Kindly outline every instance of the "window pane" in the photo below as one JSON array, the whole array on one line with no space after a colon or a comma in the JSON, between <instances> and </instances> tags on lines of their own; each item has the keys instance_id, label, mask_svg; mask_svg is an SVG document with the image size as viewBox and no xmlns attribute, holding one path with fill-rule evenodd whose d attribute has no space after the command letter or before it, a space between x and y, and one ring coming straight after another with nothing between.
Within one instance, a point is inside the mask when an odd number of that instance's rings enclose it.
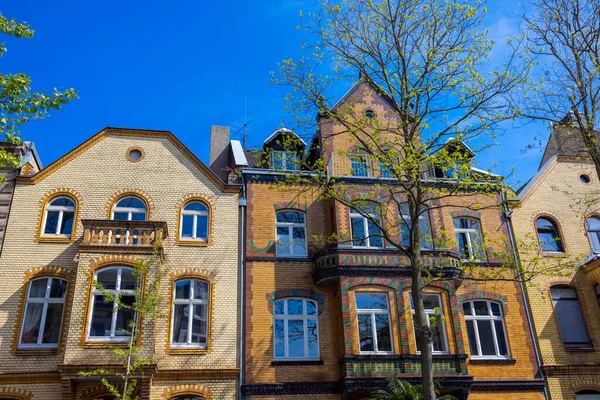
<instances>
[{"instance_id":1,"label":"window pane","mask_svg":"<svg viewBox=\"0 0 600 400\"><path fill-rule=\"evenodd\" d=\"M209 286L206 282L198 280L194 280L193 282L194 286L194 299L208 300L208 299L209 293L208 295Z\"/></svg>"},{"instance_id":2,"label":"window pane","mask_svg":"<svg viewBox=\"0 0 600 400\"><path fill-rule=\"evenodd\" d=\"M479 355L477 347L475 330L473 321L466 321L466 324L468 336L470 351L471 355Z\"/></svg>"},{"instance_id":3,"label":"window pane","mask_svg":"<svg viewBox=\"0 0 600 400\"><path fill-rule=\"evenodd\" d=\"M290 255L290 249L289 240L290 242L289 233L289 227L277 227L277 254L284 255Z\"/></svg>"},{"instance_id":4,"label":"window pane","mask_svg":"<svg viewBox=\"0 0 600 400\"><path fill-rule=\"evenodd\" d=\"M433 342L433 350L443 352L447 351L445 339L443 333L443 322L441 316L437 315L436 317L435 315L436 321L435 325L431 328L433 336L432 338Z\"/></svg>"},{"instance_id":5,"label":"window pane","mask_svg":"<svg viewBox=\"0 0 600 400\"><path fill-rule=\"evenodd\" d=\"M174 304L173 334L173 339L171 340L175 343L187 343L187 339L189 316L189 306L180 304Z\"/></svg>"},{"instance_id":6,"label":"window pane","mask_svg":"<svg viewBox=\"0 0 600 400\"><path fill-rule=\"evenodd\" d=\"M144 213L132 213L132 215L131 220L136 221L142 221L146 219L146 214Z\"/></svg>"},{"instance_id":7,"label":"window pane","mask_svg":"<svg viewBox=\"0 0 600 400\"><path fill-rule=\"evenodd\" d=\"M197 218L196 238L205 239L206 241L208 234L207 236L208 222L208 216L197 216Z\"/></svg>"},{"instance_id":8,"label":"window pane","mask_svg":"<svg viewBox=\"0 0 600 400\"><path fill-rule=\"evenodd\" d=\"M562 299L553 301L557 320L563 342L568 343L587 343L589 340L585 326L579 303L576 299Z\"/></svg>"},{"instance_id":9,"label":"window pane","mask_svg":"<svg viewBox=\"0 0 600 400\"><path fill-rule=\"evenodd\" d=\"M54 344L58 343L60 333L61 323L63 308L63 304L48 304L45 323L44 332L42 340L42 343L50 344Z\"/></svg>"},{"instance_id":10,"label":"window pane","mask_svg":"<svg viewBox=\"0 0 600 400\"><path fill-rule=\"evenodd\" d=\"M376 314L375 317L376 324L377 338L378 351L392 351L391 343L390 330L389 316L386 314Z\"/></svg>"},{"instance_id":11,"label":"window pane","mask_svg":"<svg viewBox=\"0 0 600 400\"><path fill-rule=\"evenodd\" d=\"M383 293L356 293L356 309L381 309L388 310L387 294Z\"/></svg>"},{"instance_id":12,"label":"window pane","mask_svg":"<svg viewBox=\"0 0 600 400\"><path fill-rule=\"evenodd\" d=\"M281 211L276 213L276 221L278 222L297 223L303 223L305 222L305 218L304 213L299 212L295 211Z\"/></svg>"},{"instance_id":13,"label":"window pane","mask_svg":"<svg viewBox=\"0 0 600 400\"><path fill-rule=\"evenodd\" d=\"M288 323L288 347L289 357L304 357L304 320L289 320Z\"/></svg>"},{"instance_id":14,"label":"window pane","mask_svg":"<svg viewBox=\"0 0 600 400\"><path fill-rule=\"evenodd\" d=\"M356 218L351 218L352 232L353 246L366 246L365 239L364 220L361 216Z\"/></svg>"},{"instance_id":15,"label":"window pane","mask_svg":"<svg viewBox=\"0 0 600 400\"><path fill-rule=\"evenodd\" d=\"M114 212L113 219L114 220L128 220L128 213L120 212Z\"/></svg>"},{"instance_id":16,"label":"window pane","mask_svg":"<svg viewBox=\"0 0 600 400\"><path fill-rule=\"evenodd\" d=\"M307 320L307 328L308 350L308 357L314 358L318 357L318 329L316 320Z\"/></svg>"},{"instance_id":17,"label":"window pane","mask_svg":"<svg viewBox=\"0 0 600 400\"><path fill-rule=\"evenodd\" d=\"M433 249L433 242L430 223L429 218L428 212L424 211L421 215L423 216L419 220L420 227L421 233L421 248L429 250Z\"/></svg>"},{"instance_id":18,"label":"window pane","mask_svg":"<svg viewBox=\"0 0 600 400\"><path fill-rule=\"evenodd\" d=\"M413 326L415 334L415 340L417 351L420 352L421 350L421 332L419 328L418 330L414 324L416 323L416 322L413 316Z\"/></svg>"},{"instance_id":19,"label":"window pane","mask_svg":"<svg viewBox=\"0 0 600 400\"><path fill-rule=\"evenodd\" d=\"M45 295L48 282L48 279L44 278L42 279L38 279L31 281L30 287L29 298L45 298Z\"/></svg>"},{"instance_id":20,"label":"window pane","mask_svg":"<svg viewBox=\"0 0 600 400\"><path fill-rule=\"evenodd\" d=\"M272 159L273 169L279 170L283 170L284 162L284 152L275 151L272 155Z\"/></svg>"},{"instance_id":21,"label":"window pane","mask_svg":"<svg viewBox=\"0 0 600 400\"><path fill-rule=\"evenodd\" d=\"M49 211L48 210L47 215L46 223L44 231L45 234L56 234L57 229L58 225L59 215L59 211Z\"/></svg>"},{"instance_id":22,"label":"window pane","mask_svg":"<svg viewBox=\"0 0 600 400\"><path fill-rule=\"evenodd\" d=\"M182 220L181 236L183 237L192 238L193 228L193 220L194 216L192 215L183 215Z\"/></svg>"},{"instance_id":23,"label":"window pane","mask_svg":"<svg viewBox=\"0 0 600 400\"><path fill-rule=\"evenodd\" d=\"M374 351L374 341L372 336L373 334L371 316L370 314L359 314L358 317L359 334L360 346L360 351Z\"/></svg>"},{"instance_id":24,"label":"window pane","mask_svg":"<svg viewBox=\"0 0 600 400\"><path fill-rule=\"evenodd\" d=\"M274 303L274 314L277 315L283 315L284 313L284 300L279 300Z\"/></svg>"},{"instance_id":25,"label":"window pane","mask_svg":"<svg viewBox=\"0 0 600 400\"><path fill-rule=\"evenodd\" d=\"M288 315L302 315L304 314L303 309L303 301L301 300L292 299L288 300Z\"/></svg>"},{"instance_id":26,"label":"window pane","mask_svg":"<svg viewBox=\"0 0 600 400\"><path fill-rule=\"evenodd\" d=\"M293 233L293 255L298 256L306 255L306 243L305 232L304 228L295 227L292 229Z\"/></svg>"},{"instance_id":27,"label":"window pane","mask_svg":"<svg viewBox=\"0 0 600 400\"><path fill-rule=\"evenodd\" d=\"M576 290L570 287L562 286L553 286L551 289L551 295L553 300L564 299L577 299L577 297Z\"/></svg>"},{"instance_id":28,"label":"window pane","mask_svg":"<svg viewBox=\"0 0 600 400\"><path fill-rule=\"evenodd\" d=\"M501 314L500 305L497 303L490 303L491 308L493 316L501 316Z\"/></svg>"},{"instance_id":29,"label":"window pane","mask_svg":"<svg viewBox=\"0 0 600 400\"><path fill-rule=\"evenodd\" d=\"M64 198L59 198L55 199L50 202L50 205L55 206L71 207L75 207L75 205L73 201L67 198L66 198L62 197Z\"/></svg>"},{"instance_id":30,"label":"window pane","mask_svg":"<svg viewBox=\"0 0 600 400\"><path fill-rule=\"evenodd\" d=\"M476 259L480 259L484 258L485 254L485 249L484 251L483 244L481 234L478 232L472 232L470 233L471 245L471 249L473 253L473 255Z\"/></svg>"},{"instance_id":31,"label":"window pane","mask_svg":"<svg viewBox=\"0 0 600 400\"><path fill-rule=\"evenodd\" d=\"M64 298L66 291L67 286L67 282L65 280L54 278L52 280L50 292L49 298Z\"/></svg>"},{"instance_id":32,"label":"window pane","mask_svg":"<svg viewBox=\"0 0 600 400\"><path fill-rule=\"evenodd\" d=\"M184 210L189 211L208 211L207 207L201 203L199 202L190 202L192 203L188 203L184 208Z\"/></svg>"},{"instance_id":33,"label":"window pane","mask_svg":"<svg viewBox=\"0 0 600 400\"><path fill-rule=\"evenodd\" d=\"M37 344L40 328L42 312L43 312L43 304L39 303L28 303L27 306L23 327L23 331L21 339L21 343L26 344Z\"/></svg>"},{"instance_id":34,"label":"window pane","mask_svg":"<svg viewBox=\"0 0 600 400\"><path fill-rule=\"evenodd\" d=\"M423 295L423 301L424 307L425 309L429 309L440 308L440 304L439 297L436 295Z\"/></svg>"},{"instance_id":35,"label":"window pane","mask_svg":"<svg viewBox=\"0 0 600 400\"><path fill-rule=\"evenodd\" d=\"M134 275L132 270L124 268L121 271L121 280L120 289L123 290L135 290L136 286L136 279Z\"/></svg>"},{"instance_id":36,"label":"window pane","mask_svg":"<svg viewBox=\"0 0 600 400\"><path fill-rule=\"evenodd\" d=\"M145 203L141 200L137 198L133 197L129 197L121 200L117 203L116 207L131 208L137 208L144 209L146 208Z\"/></svg>"},{"instance_id":37,"label":"window pane","mask_svg":"<svg viewBox=\"0 0 600 400\"><path fill-rule=\"evenodd\" d=\"M482 355L496 355L492 330L491 325L491 321L487 320L478 320L477 323L478 327L480 344L482 352Z\"/></svg>"},{"instance_id":38,"label":"window pane","mask_svg":"<svg viewBox=\"0 0 600 400\"><path fill-rule=\"evenodd\" d=\"M285 357L285 347L284 341L285 343L284 332L284 320L275 320L274 328L275 336L274 343L275 353L275 357Z\"/></svg>"},{"instance_id":39,"label":"window pane","mask_svg":"<svg viewBox=\"0 0 600 400\"><path fill-rule=\"evenodd\" d=\"M306 303L307 307L307 315L316 315L317 313L317 307L315 302L311 301L307 301Z\"/></svg>"},{"instance_id":40,"label":"window pane","mask_svg":"<svg viewBox=\"0 0 600 400\"><path fill-rule=\"evenodd\" d=\"M538 218L536 222L536 227L537 229L550 230L556 230L556 228L553 222L545 218Z\"/></svg>"},{"instance_id":41,"label":"window pane","mask_svg":"<svg viewBox=\"0 0 600 400\"><path fill-rule=\"evenodd\" d=\"M555 251L560 252L561 248L557 237L553 233L549 232L543 232L539 231L538 235L541 247L543 251Z\"/></svg>"},{"instance_id":42,"label":"window pane","mask_svg":"<svg viewBox=\"0 0 600 400\"><path fill-rule=\"evenodd\" d=\"M117 268L111 268L109 269L105 269L97 272L97 282L101 284L105 288L103 289L112 290L116 289L116 282L117 278L118 270Z\"/></svg>"},{"instance_id":43,"label":"window pane","mask_svg":"<svg viewBox=\"0 0 600 400\"><path fill-rule=\"evenodd\" d=\"M369 233L369 245L372 247L383 247L383 239L381 236L381 231L377 225L368 219L367 221Z\"/></svg>"},{"instance_id":44,"label":"window pane","mask_svg":"<svg viewBox=\"0 0 600 400\"><path fill-rule=\"evenodd\" d=\"M498 320L494 321L499 350L500 351L500 355L505 356L509 355L508 354L508 350L503 326L502 321Z\"/></svg>"},{"instance_id":45,"label":"window pane","mask_svg":"<svg viewBox=\"0 0 600 400\"><path fill-rule=\"evenodd\" d=\"M470 302L465 302L467 303L463 303L464 314L467 315L472 315L472 311L471 304Z\"/></svg>"},{"instance_id":46,"label":"window pane","mask_svg":"<svg viewBox=\"0 0 600 400\"><path fill-rule=\"evenodd\" d=\"M475 311L475 315L489 315L487 304L487 302L483 301L475 301L473 302Z\"/></svg>"},{"instance_id":47,"label":"window pane","mask_svg":"<svg viewBox=\"0 0 600 400\"><path fill-rule=\"evenodd\" d=\"M130 335L131 329L130 322L134 320L135 313L133 309L129 308L122 308L118 310L115 331L115 336L126 336ZM121 296L120 299L122 304L129 306L132 306L135 302L135 296Z\"/></svg>"},{"instance_id":48,"label":"window pane","mask_svg":"<svg viewBox=\"0 0 600 400\"><path fill-rule=\"evenodd\" d=\"M189 280L185 280L183 281L179 281L175 283L175 298L178 299L189 299L190 297L190 282Z\"/></svg>"},{"instance_id":49,"label":"window pane","mask_svg":"<svg viewBox=\"0 0 600 400\"><path fill-rule=\"evenodd\" d=\"M207 343L207 305L194 305L194 311L192 323L192 342L195 343L203 344Z\"/></svg>"},{"instance_id":50,"label":"window pane","mask_svg":"<svg viewBox=\"0 0 600 400\"><path fill-rule=\"evenodd\" d=\"M592 246L592 250L595 252L600 252L600 231L590 231L589 234L590 241Z\"/></svg>"},{"instance_id":51,"label":"window pane","mask_svg":"<svg viewBox=\"0 0 600 400\"><path fill-rule=\"evenodd\" d=\"M72 233L72 230L74 218L74 213L72 212L63 212L63 219L60 234L69 235Z\"/></svg>"},{"instance_id":52,"label":"window pane","mask_svg":"<svg viewBox=\"0 0 600 400\"><path fill-rule=\"evenodd\" d=\"M296 154L292 153L287 153L286 162L286 170L288 170L292 171L297 169L297 159Z\"/></svg>"},{"instance_id":53,"label":"window pane","mask_svg":"<svg viewBox=\"0 0 600 400\"><path fill-rule=\"evenodd\" d=\"M105 296L99 295L94 296L93 312L91 325L90 332L90 336L110 336L111 329L111 325L113 309L113 303L106 304L104 301Z\"/></svg>"},{"instance_id":54,"label":"window pane","mask_svg":"<svg viewBox=\"0 0 600 400\"><path fill-rule=\"evenodd\" d=\"M468 259L471 257L471 253L468 245L467 234L466 232L457 232L456 236L457 238L457 243L460 256L463 259Z\"/></svg>"}]
</instances>

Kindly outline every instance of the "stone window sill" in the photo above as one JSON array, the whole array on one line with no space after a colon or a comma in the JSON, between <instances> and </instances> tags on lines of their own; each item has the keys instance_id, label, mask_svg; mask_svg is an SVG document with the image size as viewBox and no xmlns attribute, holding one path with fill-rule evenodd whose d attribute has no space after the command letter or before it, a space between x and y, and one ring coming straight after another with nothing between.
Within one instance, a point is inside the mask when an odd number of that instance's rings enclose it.
<instances>
[{"instance_id":1,"label":"stone window sill","mask_svg":"<svg viewBox=\"0 0 600 400\"><path fill-rule=\"evenodd\" d=\"M271 361L271 366L294 366L315 365L324 365L324 362L321 360L275 360Z\"/></svg>"},{"instance_id":2,"label":"stone window sill","mask_svg":"<svg viewBox=\"0 0 600 400\"><path fill-rule=\"evenodd\" d=\"M516 362L516 360L511 358L512 359L486 359L472 358L469 360L469 364L476 365L514 365Z\"/></svg>"},{"instance_id":3,"label":"stone window sill","mask_svg":"<svg viewBox=\"0 0 600 400\"><path fill-rule=\"evenodd\" d=\"M566 352L572 353L589 352L594 352L594 347L592 343L564 343L564 347Z\"/></svg>"},{"instance_id":4,"label":"stone window sill","mask_svg":"<svg viewBox=\"0 0 600 400\"><path fill-rule=\"evenodd\" d=\"M15 350L15 354L17 356L37 356L35 357L44 356L53 356L57 355L57 348L38 348L40 349L32 348L23 348Z\"/></svg>"}]
</instances>

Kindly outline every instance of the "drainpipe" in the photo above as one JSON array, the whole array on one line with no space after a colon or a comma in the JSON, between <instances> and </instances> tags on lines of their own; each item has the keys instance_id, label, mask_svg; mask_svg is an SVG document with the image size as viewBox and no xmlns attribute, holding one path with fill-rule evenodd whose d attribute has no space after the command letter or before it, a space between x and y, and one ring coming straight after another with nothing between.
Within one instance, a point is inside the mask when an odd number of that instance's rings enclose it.
<instances>
[{"instance_id":1,"label":"drainpipe","mask_svg":"<svg viewBox=\"0 0 600 400\"><path fill-rule=\"evenodd\" d=\"M245 317L245 254L246 230L245 231L246 210L246 188L244 174L241 172L242 188L242 195L239 201L240 220L239 259L239 266L240 270L239 279L240 284L239 297L240 310L239 325L239 358L240 362L239 385L238 389L239 395L239 399L243 400L242 387L244 380L244 368L245 364L244 359L244 347L245 331L244 327Z\"/></svg>"},{"instance_id":2,"label":"drainpipe","mask_svg":"<svg viewBox=\"0 0 600 400\"><path fill-rule=\"evenodd\" d=\"M520 287L528 323L530 333L534 349L536 360L538 367L540 378L546 382L544 386L544 395L546 400L550 399L547 388L547 384L542 367L542 364L536 335L534 329L528 299L526 295L525 297L526 290L523 280L519 281ZM507 221L508 234L512 250L516 265L520 268L520 259L519 259L516 247L516 240L512 226L512 211L510 211L507 204L505 191L503 190L501 194L502 197L503 213Z\"/></svg>"}]
</instances>

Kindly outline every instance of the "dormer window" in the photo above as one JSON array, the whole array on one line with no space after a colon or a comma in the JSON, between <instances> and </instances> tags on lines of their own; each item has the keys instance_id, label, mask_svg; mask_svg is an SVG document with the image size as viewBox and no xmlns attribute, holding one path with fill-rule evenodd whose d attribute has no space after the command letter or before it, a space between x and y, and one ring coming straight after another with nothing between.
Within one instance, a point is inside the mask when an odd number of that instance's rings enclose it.
<instances>
[{"instance_id":1,"label":"dormer window","mask_svg":"<svg viewBox=\"0 0 600 400\"><path fill-rule=\"evenodd\" d=\"M296 153L287 151L272 151L272 167L274 170L287 171L294 171L298 170L298 157Z\"/></svg>"}]
</instances>

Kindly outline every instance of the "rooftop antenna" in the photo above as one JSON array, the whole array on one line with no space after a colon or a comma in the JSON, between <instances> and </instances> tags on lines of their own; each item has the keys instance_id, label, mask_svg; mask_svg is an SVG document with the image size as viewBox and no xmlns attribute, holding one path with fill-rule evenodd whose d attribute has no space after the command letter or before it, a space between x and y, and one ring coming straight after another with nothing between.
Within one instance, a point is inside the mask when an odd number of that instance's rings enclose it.
<instances>
[{"instance_id":1,"label":"rooftop antenna","mask_svg":"<svg viewBox=\"0 0 600 400\"><path fill-rule=\"evenodd\" d=\"M247 133L251 131L248 127L252 121L247 121L247 97L245 97L245 103L244 122L236 121L234 123L235 126L239 128L234 134L234 137L239 134L242 133L242 137L243 149L246 150L247 148Z\"/></svg>"}]
</instances>

